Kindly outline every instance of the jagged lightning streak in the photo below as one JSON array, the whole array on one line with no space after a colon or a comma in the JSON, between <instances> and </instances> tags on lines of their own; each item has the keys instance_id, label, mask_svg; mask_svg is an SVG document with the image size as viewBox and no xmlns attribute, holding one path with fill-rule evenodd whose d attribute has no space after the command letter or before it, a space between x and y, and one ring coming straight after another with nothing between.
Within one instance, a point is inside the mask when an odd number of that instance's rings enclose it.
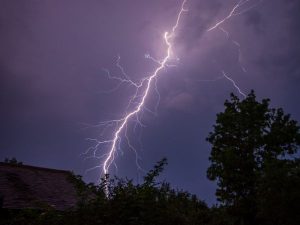
<instances>
[{"instance_id":1,"label":"jagged lightning streak","mask_svg":"<svg viewBox=\"0 0 300 225\"><path fill-rule=\"evenodd\" d=\"M246 69L242 66L241 61L241 48L240 44L236 41L230 38L230 35L228 31L221 27L224 23L230 19L235 16L241 15L247 12L255 7L263 1L264 0L260 0L255 3L257 4L254 4L241 10L240 9L248 3L252 1L250 0L239 0L239 2L235 5L234 6L228 15L224 18L217 22L212 26L207 29L207 32L214 31L212 30L218 29L220 30L226 35L228 39L231 39L232 43L236 46L237 46L239 54L239 64L243 71L244 72L246 72ZM222 70L223 77L230 81L240 94L244 97L246 97L246 96L241 90L241 89L234 80L230 77L223 71Z\"/></svg>"},{"instance_id":2,"label":"jagged lightning streak","mask_svg":"<svg viewBox=\"0 0 300 225\"><path fill-rule=\"evenodd\" d=\"M108 173L110 167L114 161L115 155L120 138L120 133L126 129L129 120L135 116L140 112L144 105L149 92L152 86L160 71L164 69L167 65L167 63L171 56L172 50L172 46L171 39L174 37L176 29L178 28L181 17L184 12L187 11L184 7L187 1L188 0L184 0L182 3L179 13L178 13L175 25L172 28L171 32L164 32L164 40L167 47L165 57L160 61L155 60L159 65L154 71L152 75L142 80L138 88L145 85L145 89L143 93L140 101L137 105L135 109L127 114L126 116L116 122L120 123L114 134L113 140L104 141L98 143L111 143L111 146L102 166L102 170L104 175ZM127 76L125 80L130 80ZM132 83L134 85L136 84ZM125 74L127 73L122 73Z\"/></svg>"},{"instance_id":3,"label":"jagged lightning streak","mask_svg":"<svg viewBox=\"0 0 300 225\"><path fill-rule=\"evenodd\" d=\"M228 80L231 81L231 82L233 85L244 98L247 96L241 91L241 90L233 79L228 76L223 70L222 72L223 76Z\"/></svg>"},{"instance_id":4,"label":"jagged lightning streak","mask_svg":"<svg viewBox=\"0 0 300 225\"><path fill-rule=\"evenodd\" d=\"M252 2L252 0L239 0L239 2L235 5L234 6L230 12L226 17L219 21L209 28L207 30L208 32L217 29L221 30L234 45L238 48L239 56L239 64L243 72L247 72L244 66L242 66L241 61L241 44L236 41L232 39L231 38L229 32L225 30L222 26L223 24L233 17L244 14L245 13L252 9L260 4L263 0L259 0L254 4L247 7L241 10L240 9L248 3Z\"/></svg>"},{"instance_id":5,"label":"jagged lightning streak","mask_svg":"<svg viewBox=\"0 0 300 225\"><path fill-rule=\"evenodd\" d=\"M209 28L208 27L207 31L211 31L219 27L228 20L235 16L237 16L243 14L253 8L257 6L263 0L259 0L259 2L255 4L248 7L247 8L240 11L238 11L239 9L249 2L253 1L251 0L239 0L239 2L234 6L230 12L226 17L219 21Z\"/></svg>"}]
</instances>

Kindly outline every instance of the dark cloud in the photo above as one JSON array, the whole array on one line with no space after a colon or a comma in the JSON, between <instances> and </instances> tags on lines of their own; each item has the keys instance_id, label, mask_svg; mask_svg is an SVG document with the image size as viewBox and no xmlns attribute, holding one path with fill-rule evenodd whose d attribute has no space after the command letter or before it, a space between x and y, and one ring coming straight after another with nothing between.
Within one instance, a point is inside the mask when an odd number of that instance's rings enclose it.
<instances>
[{"instance_id":1,"label":"dark cloud","mask_svg":"<svg viewBox=\"0 0 300 225\"><path fill-rule=\"evenodd\" d=\"M220 12L222 8L222 1L216 0L211 1L192 1L188 4L187 8L189 11L189 16L184 18L184 25L180 27L180 32L181 33L177 34L176 41L180 47L184 49L188 52L193 48L198 45L200 40L205 33L209 26L215 21L216 21L216 17Z\"/></svg>"},{"instance_id":2,"label":"dark cloud","mask_svg":"<svg viewBox=\"0 0 300 225\"><path fill-rule=\"evenodd\" d=\"M264 32L264 20L263 22L261 13L256 10L254 10L247 12L245 15L245 25L248 26L252 27L257 34Z\"/></svg>"}]
</instances>

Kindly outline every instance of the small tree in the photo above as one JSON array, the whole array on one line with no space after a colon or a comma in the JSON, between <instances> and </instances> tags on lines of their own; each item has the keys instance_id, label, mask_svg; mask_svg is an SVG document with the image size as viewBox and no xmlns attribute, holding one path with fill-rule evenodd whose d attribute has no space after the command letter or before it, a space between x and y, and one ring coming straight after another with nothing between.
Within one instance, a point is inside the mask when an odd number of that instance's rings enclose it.
<instances>
[{"instance_id":1,"label":"small tree","mask_svg":"<svg viewBox=\"0 0 300 225\"><path fill-rule=\"evenodd\" d=\"M244 100L240 101L238 97L231 94L231 101L225 100L225 111L218 114L214 131L210 133L207 139L212 145L210 158L211 164L207 171L207 175L210 180L216 180L218 187L216 193L217 198L228 210L232 217L236 219L233 223L240 224L254 224L259 216L258 211L264 211L259 207L268 203L261 204L261 201L265 201L268 189L262 191L263 188L267 188L271 185L269 181L272 176L279 180L283 178L277 175L282 174L284 169L290 171L300 166L294 158L300 144L300 140L299 127L296 121L290 119L290 115L286 115L281 108L277 109L269 108L269 99L263 99L261 102L257 101L253 90ZM284 164L285 166L278 167L279 163Z\"/></svg>"},{"instance_id":2,"label":"small tree","mask_svg":"<svg viewBox=\"0 0 300 225\"><path fill-rule=\"evenodd\" d=\"M6 158L5 157L4 162L12 165L23 165L23 163L19 161L14 157L10 158L12 159Z\"/></svg>"}]
</instances>

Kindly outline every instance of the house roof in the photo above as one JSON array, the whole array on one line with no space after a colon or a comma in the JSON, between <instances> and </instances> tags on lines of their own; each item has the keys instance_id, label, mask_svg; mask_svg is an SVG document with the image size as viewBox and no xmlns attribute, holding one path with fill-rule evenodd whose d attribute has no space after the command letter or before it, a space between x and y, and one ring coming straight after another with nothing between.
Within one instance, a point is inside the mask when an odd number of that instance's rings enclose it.
<instances>
[{"instance_id":1,"label":"house roof","mask_svg":"<svg viewBox=\"0 0 300 225\"><path fill-rule=\"evenodd\" d=\"M0 195L2 195L3 200L2 207L5 208L19 209L26 208L37 208L52 207L58 210L65 210L76 205L77 199L77 194L76 189L70 178L71 178L71 172L67 171L23 165L14 165L7 163L0 163Z\"/></svg>"}]
</instances>

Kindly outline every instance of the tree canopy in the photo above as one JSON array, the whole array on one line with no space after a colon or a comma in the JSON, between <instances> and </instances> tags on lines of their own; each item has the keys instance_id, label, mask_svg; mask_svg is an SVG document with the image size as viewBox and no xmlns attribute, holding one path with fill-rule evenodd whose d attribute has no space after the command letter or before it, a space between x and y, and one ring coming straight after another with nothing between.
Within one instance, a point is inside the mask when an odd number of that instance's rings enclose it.
<instances>
[{"instance_id":1,"label":"tree canopy","mask_svg":"<svg viewBox=\"0 0 300 225\"><path fill-rule=\"evenodd\" d=\"M210 219L210 210L206 204L195 196L187 192L173 189L168 182L158 182L157 178L163 170L167 162L166 159L162 159L148 172L144 178L144 182L140 184L136 184L131 180L127 179L113 178L105 177L99 185L86 184L82 181L81 176L72 176L71 178L77 188L80 200L75 208L65 211L56 211L49 207L42 210L38 209L8 210L1 212L0 224L10 225L29 224L34 224L77 225L103 225L176 225L201 225L208 224ZM109 194L106 195L107 188Z\"/></svg>"},{"instance_id":2,"label":"tree canopy","mask_svg":"<svg viewBox=\"0 0 300 225\"><path fill-rule=\"evenodd\" d=\"M255 224L259 223L274 224L297 224L295 220L299 221L295 212L296 207L300 212L299 204L300 200L298 192L300 179L299 160L297 157L297 153L300 143L300 138L299 127L296 121L291 119L290 115L284 113L282 108L275 109L270 107L268 98L258 102L253 90L242 102L237 96L231 94L231 99L225 102L225 110L217 115L217 119L213 130L206 140L212 144L212 148L210 158L211 164L207 171L207 177L211 180L216 180L218 187L216 193L217 198L222 205L227 207L227 211L232 218L234 224Z\"/></svg>"}]
</instances>

